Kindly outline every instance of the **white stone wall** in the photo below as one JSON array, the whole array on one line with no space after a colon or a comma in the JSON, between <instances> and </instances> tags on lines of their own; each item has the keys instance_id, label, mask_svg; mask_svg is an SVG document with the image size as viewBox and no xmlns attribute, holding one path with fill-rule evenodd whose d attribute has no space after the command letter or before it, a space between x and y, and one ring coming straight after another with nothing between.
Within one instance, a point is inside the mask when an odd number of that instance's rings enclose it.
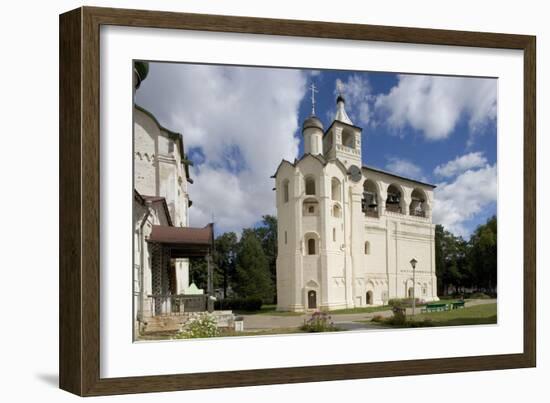
<instances>
[{"instance_id":1,"label":"white stone wall","mask_svg":"<svg viewBox=\"0 0 550 403\"><path fill-rule=\"evenodd\" d=\"M152 285L152 267L150 246L147 241L151 233L153 225L167 225L168 223L164 210L161 203L155 203L144 206L134 201L134 281L134 295L137 296L137 307L136 312L141 311L144 317L151 316L152 310L148 296L153 294Z\"/></svg>"},{"instance_id":2,"label":"white stone wall","mask_svg":"<svg viewBox=\"0 0 550 403\"><path fill-rule=\"evenodd\" d=\"M134 113L134 187L142 196L160 196L165 198L173 226L183 227L188 225L188 207L189 199L187 191L187 179L185 167L181 162L184 156L180 154L179 143L175 136L160 126L153 117L136 107ZM152 312L148 296L153 293L150 249L147 240L151 232L153 225L169 225L162 203L154 203L143 206L134 201L134 291L137 307L136 312L141 311L144 317L150 316ZM175 259L176 279L176 293L182 293L189 285L189 264L188 259ZM147 215L146 221L142 227L139 226Z\"/></svg>"},{"instance_id":3,"label":"white stone wall","mask_svg":"<svg viewBox=\"0 0 550 403\"><path fill-rule=\"evenodd\" d=\"M160 196L165 197L174 226L179 226L183 227L188 225L188 207L187 178L185 168L181 162L184 156L180 155L178 143L167 131L160 127L152 117L139 109L135 109L134 116L134 187L140 194L150 196Z\"/></svg>"},{"instance_id":4,"label":"white stone wall","mask_svg":"<svg viewBox=\"0 0 550 403\"><path fill-rule=\"evenodd\" d=\"M308 128L303 131L304 141L304 153L309 153L315 155L319 154L323 154L323 148L322 137L323 133L320 129L311 127L313 128Z\"/></svg>"}]
</instances>

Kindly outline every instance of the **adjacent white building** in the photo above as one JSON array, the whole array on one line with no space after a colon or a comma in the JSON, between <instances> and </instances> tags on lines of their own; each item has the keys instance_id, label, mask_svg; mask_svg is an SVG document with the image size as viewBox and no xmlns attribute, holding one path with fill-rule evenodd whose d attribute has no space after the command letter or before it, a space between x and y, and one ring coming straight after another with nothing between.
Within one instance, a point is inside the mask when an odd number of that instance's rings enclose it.
<instances>
[{"instance_id":1,"label":"adjacent white building","mask_svg":"<svg viewBox=\"0 0 550 403\"><path fill-rule=\"evenodd\" d=\"M192 203L188 194L188 184L192 182L189 173L190 162L186 158L182 136L162 126L152 114L138 105L134 105L134 126L133 157L134 179L133 202L133 244L134 314L136 334L152 323L155 316L180 315L185 312L206 310L206 294L189 281L189 257L199 256L210 258L213 242L213 224L201 228L190 228L188 211ZM147 74L148 65L137 61L134 73L136 89Z\"/></svg>"},{"instance_id":2,"label":"adjacent white building","mask_svg":"<svg viewBox=\"0 0 550 403\"><path fill-rule=\"evenodd\" d=\"M320 120L314 114L303 122L304 156L293 162L283 160L275 172L278 227L277 287L278 310L301 311L313 309L337 309L386 304L389 299L409 297L414 293L416 297L428 301L438 300L435 267L435 227L432 223L433 185L367 166L362 163L361 142L362 129L354 125L345 110L345 99L339 95L335 117L329 128L325 131ZM409 262L414 258L418 261L415 271L416 284L413 284L413 270Z\"/></svg>"},{"instance_id":3,"label":"adjacent white building","mask_svg":"<svg viewBox=\"0 0 550 403\"><path fill-rule=\"evenodd\" d=\"M173 227L188 227L188 209L191 203L187 190L187 185L190 180L183 150L182 136L161 126L151 113L136 105L134 109L134 268L134 288L140 299L138 306L142 306L141 313L145 316L150 316L152 308L151 295L184 294L189 285L189 262L187 258L174 259L167 257L167 274L160 272L156 274L153 268L154 263L153 246L148 242L154 226Z\"/></svg>"}]
</instances>

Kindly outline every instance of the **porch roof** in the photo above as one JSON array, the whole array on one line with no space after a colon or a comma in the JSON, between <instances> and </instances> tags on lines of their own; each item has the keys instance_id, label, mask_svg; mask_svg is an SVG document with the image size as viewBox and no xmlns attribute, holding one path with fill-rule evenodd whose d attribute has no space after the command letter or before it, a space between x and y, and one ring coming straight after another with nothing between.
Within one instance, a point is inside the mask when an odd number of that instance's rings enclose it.
<instances>
[{"instance_id":1,"label":"porch roof","mask_svg":"<svg viewBox=\"0 0 550 403\"><path fill-rule=\"evenodd\" d=\"M169 249L170 249L172 258L198 257L207 255L212 252L214 235L213 230L213 224L211 223L203 228L181 227L177 227L157 225L153 225L151 233L149 237L148 242L158 243Z\"/></svg>"}]
</instances>

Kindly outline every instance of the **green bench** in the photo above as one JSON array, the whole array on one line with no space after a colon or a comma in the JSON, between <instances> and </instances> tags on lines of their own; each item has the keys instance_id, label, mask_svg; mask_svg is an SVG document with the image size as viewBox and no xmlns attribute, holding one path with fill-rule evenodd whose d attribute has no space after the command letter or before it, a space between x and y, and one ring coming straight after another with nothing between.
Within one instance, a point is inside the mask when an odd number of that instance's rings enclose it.
<instances>
[{"instance_id":1,"label":"green bench","mask_svg":"<svg viewBox=\"0 0 550 403\"><path fill-rule=\"evenodd\" d=\"M465 301L457 301L452 303L452 309L461 309L465 307Z\"/></svg>"},{"instance_id":2,"label":"green bench","mask_svg":"<svg viewBox=\"0 0 550 403\"><path fill-rule=\"evenodd\" d=\"M425 305L427 306L420 311L424 313L427 312L436 312L445 311L449 310L448 304L444 303L432 303Z\"/></svg>"}]
</instances>

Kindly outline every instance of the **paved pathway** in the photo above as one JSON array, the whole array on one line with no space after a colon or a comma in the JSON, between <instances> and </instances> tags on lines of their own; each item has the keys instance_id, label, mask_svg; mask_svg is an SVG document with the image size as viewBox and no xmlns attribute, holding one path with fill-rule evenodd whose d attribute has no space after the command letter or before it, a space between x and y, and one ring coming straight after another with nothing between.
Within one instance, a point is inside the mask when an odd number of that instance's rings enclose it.
<instances>
[{"instance_id":1,"label":"paved pathway","mask_svg":"<svg viewBox=\"0 0 550 403\"><path fill-rule=\"evenodd\" d=\"M303 324L304 320L309 318L311 314L305 314L297 316L286 316L262 314L253 314L251 315L241 315L244 319L244 326L247 331L272 329L279 328L293 328L298 327ZM335 325L347 330L364 329L370 329L381 328L375 323L358 323L358 321L369 320L377 315L388 317L392 315L391 309L366 313L340 314L331 315L331 318ZM483 304L495 303L497 299L487 299L483 300L469 300L465 303L467 307ZM406 315L412 315L412 308L407 308ZM421 308L416 308L416 314L420 314Z\"/></svg>"}]
</instances>

